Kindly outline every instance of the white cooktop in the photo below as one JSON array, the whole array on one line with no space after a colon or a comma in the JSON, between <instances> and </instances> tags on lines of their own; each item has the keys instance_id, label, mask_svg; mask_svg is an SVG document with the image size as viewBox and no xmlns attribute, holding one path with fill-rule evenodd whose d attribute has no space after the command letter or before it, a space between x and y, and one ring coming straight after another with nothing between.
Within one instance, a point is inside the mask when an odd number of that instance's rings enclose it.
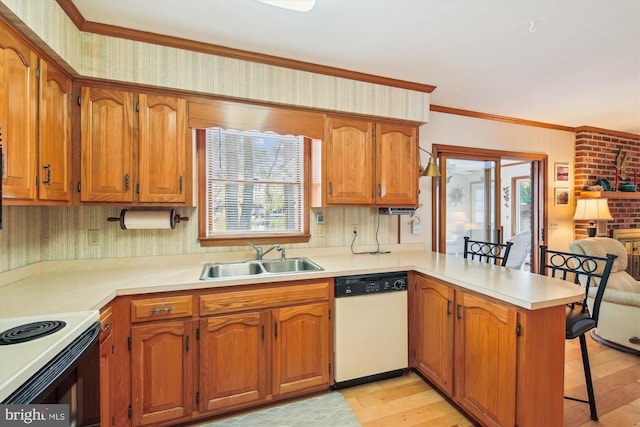
<instances>
[{"instance_id":1,"label":"white cooktop","mask_svg":"<svg viewBox=\"0 0 640 427\"><path fill-rule=\"evenodd\" d=\"M7 345L0 345L0 402L4 401L7 397L46 364L50 360L59 353L99 319L99 310L51 314L43 315L0 319L0 333L17 326L38 321L62 321L66 323L65 327L49 335L25 342Z\"/></svg>"}]
</instances>

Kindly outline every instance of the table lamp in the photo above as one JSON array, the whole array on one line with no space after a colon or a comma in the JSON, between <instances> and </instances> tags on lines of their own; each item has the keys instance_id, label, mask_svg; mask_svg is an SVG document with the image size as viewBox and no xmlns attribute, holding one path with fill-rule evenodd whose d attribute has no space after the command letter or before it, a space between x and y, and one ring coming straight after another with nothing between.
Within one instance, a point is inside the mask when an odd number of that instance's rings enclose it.
<instances>
[{"instance_id":1,"label":"table lamp","mask_svg":"<svg viewBox=\"0 0 640 427\"><path fill-rule=\"evenodd\" d=\"M597 229L595 225L595 221L604 221L613 219L609 210L608 203L606 198L578 198L575 213L573 217L574 220L589 220L589 226L587 230L589 237L595 237Z\"/></svg>"}]
</instances>

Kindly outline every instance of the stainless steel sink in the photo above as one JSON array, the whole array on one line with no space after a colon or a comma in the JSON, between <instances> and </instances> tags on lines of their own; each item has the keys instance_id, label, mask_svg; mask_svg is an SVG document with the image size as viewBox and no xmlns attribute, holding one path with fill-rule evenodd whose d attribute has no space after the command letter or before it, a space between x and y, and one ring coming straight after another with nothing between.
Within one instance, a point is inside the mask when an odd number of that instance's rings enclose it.
<instances>
[{"instance_id":1,"label":"stainless steel sink","mask_svg":"<svg viewBox=\"0 0 640 427\"><path fill-rule=\"evenodd\" d=\"M291 258L293 259L279 260L266 260L261 263L266 272L273 273L302 272L300 271L314 271L323 270L318 265L305 258Z\"/></svg>"},{"instance_id":2,"label":"stainless steel sink","mask_svg":"<svg viewBox=\"0 0 640 427\"><path fill-rule=\"evenodd\" d=\"M263 273L264 270L259 262L232 262L230 263L212 263L206 264L200 278L202 280L233 277L254 275Z\"/></svg>"},{"instance_id":3,"label":"stainless steel sink","mask_svg":"<svg viewBox=\"0 0 640 427\"><path fill-rule=\"evenodd\" d=\"M307 258L300 257L281 260L256 260L233 262L207 263L204 267L199 280L231 279L241 277L248 277L256 275L266 275L270 276L284 274L324 270L319 266Z\"/></svg>"}]
</instances>

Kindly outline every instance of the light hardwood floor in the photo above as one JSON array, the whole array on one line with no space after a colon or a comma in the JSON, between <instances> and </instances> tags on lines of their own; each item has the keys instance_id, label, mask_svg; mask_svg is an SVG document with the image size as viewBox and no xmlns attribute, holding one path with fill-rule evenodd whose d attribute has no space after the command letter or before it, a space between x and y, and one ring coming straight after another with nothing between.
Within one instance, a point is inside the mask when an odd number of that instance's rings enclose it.
<instances>
[{"instance_id":1,"label":"light hardwood floor","mask_svg":"<svg viewBox=\"0 0 640 427\"><path fill-rule=\"evenodd\" d=\"M474 426L473 422L465 417L418 375L412 372L402 377L362 385L341 390L343 395L364 427L397 427L420 426L439 427ZM630 355L604 346L594 341L589 336L588 344L598 412L600 420L596 422L590 421L588 404L566 400L564 404L564 427L640 427L640 357ZM565 385L565 395L587 399L578 339L566 342Z\"/></svg>"}]
</instances>

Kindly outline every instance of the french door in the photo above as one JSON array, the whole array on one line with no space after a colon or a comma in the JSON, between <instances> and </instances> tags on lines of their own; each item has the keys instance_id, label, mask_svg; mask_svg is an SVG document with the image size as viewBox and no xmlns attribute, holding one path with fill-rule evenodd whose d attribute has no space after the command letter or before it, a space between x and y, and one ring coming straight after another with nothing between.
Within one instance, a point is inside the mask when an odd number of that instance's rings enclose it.
<instances>
[{"instance_id":1,"label":"french door","mask_svg":"<svg viewBox=\"0 0 640 427\"><path fill-rule=\"evenodd\" d=\"M546 185L546 155L439 145L433 145L433 151L441 171L441 176L433 181L433 250L452 255L463 256L464 240L465 235L474 240L502 243L513 238L514 243L510 260L514 267L535 270L536 251L544 240Z\"/></svg>"}]
</instances>

